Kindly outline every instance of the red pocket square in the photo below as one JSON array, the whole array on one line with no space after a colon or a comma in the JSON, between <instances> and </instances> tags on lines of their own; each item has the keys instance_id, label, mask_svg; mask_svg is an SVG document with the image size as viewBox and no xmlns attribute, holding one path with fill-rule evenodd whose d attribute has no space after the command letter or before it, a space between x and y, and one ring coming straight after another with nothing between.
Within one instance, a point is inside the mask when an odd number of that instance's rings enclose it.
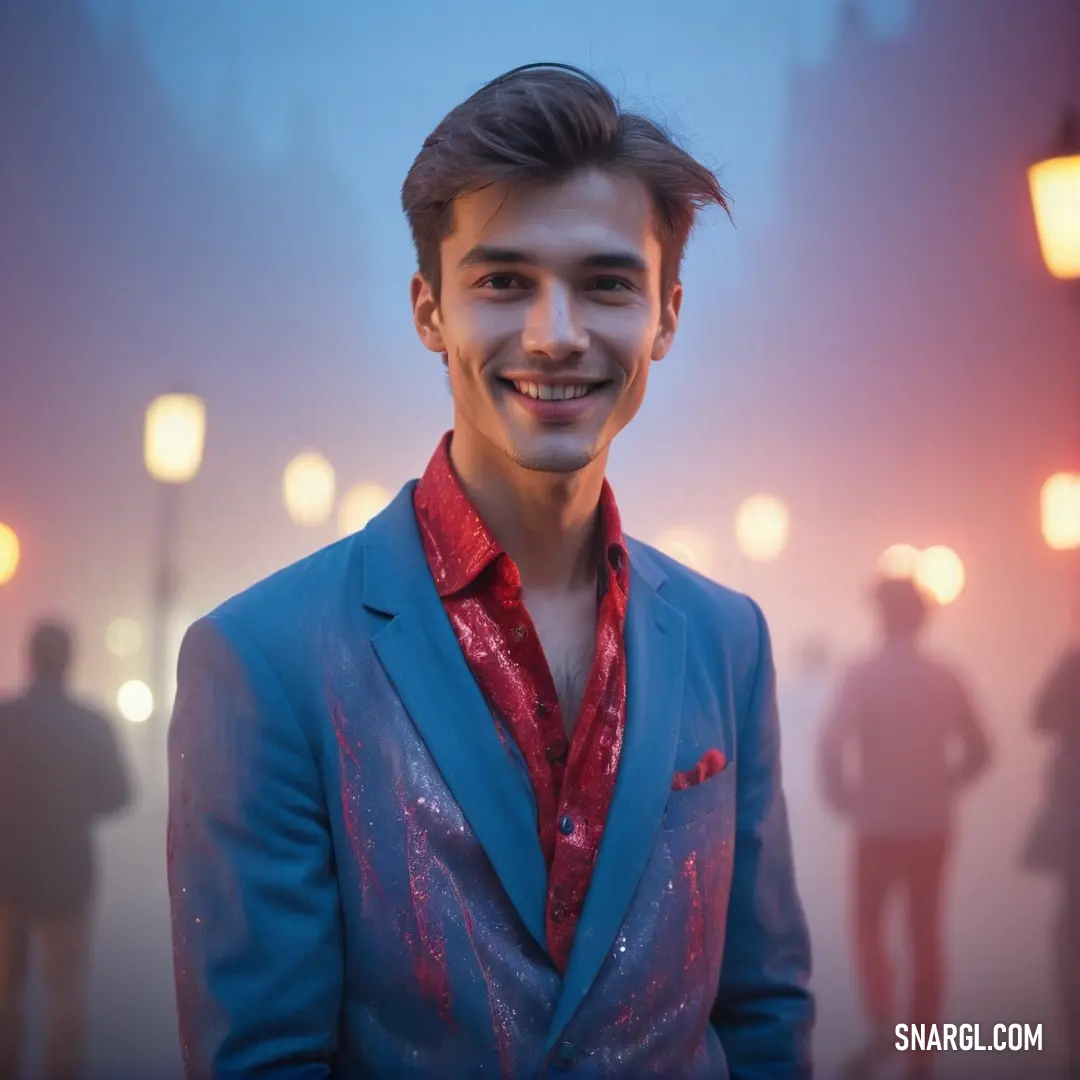
<instances>
[{"instance_id":1,"label":"red pocket square","mask_svg":"<svg viewBox=\"0 0 1080 1080\"><path fill-rule=\"evenodd\" d=\"M676 774L672 786L672 791L679 791L699 784L711 778L723 770L728 761L725 756L719 749L710 749L703 756L696 766L691 769Z\"/></svg>"}]
</instances>

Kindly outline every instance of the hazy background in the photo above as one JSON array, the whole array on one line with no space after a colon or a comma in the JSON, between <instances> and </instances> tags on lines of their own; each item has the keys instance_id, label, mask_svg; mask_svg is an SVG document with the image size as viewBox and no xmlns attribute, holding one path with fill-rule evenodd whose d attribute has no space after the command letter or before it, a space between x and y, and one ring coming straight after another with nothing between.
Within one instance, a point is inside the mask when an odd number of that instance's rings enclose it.
<instances>
[{"instance_id":1,"label":"hazy background","mask_svg":"<svg viewBox=\"0 0 1080 1080\"><path fill-rule=\"evenodd\" d=\"M1038 251L1024 169L1046 147L1070 94L1080 104L1080 16L1072 0L605 0L514 5L210 0L0 0L0 516L22 539L20 571L0 592L0 693L20 684L23 634L38 615L62 613L80 628L79 688L110 707L122 681L147 677L144 654L118 661L105 650L104 627L116 617L148 617L155 487L142 466L142 415L151 398L179 382L207 400L208 436L203 470L185 492L181 539L183 595L175 633L219 601L337 535L293 525L281 504L281 470L296 452L314 447L336 466L340 486L371 480L393 490L421 471L451 413L440 362L417 344L407 305L414 255L398 199L401 182L424 137L450 107L506 68L541 59L585 65L626 101L668 122L687 146L722 172L736 224L714 214L693 237L685 266L685 313L676 349L653 373L646 408L615 446L610 474L629 533L651 541L675 525L705 534L710 573L760 600L773 627L789 732L805 741L820 691L799 680L794 656L808 634L825 635L836 667L870 641L865 590L880 552L893 543L948 544L964 559L968 587L934 626L933 643L966 670L997 744L994 771L967 803L950 926L950 1020L1043 1022L1050 1061L1056 1044L1048 968L1049 886L1017 873L1017 849L1037 800L1042 751L1027 732L1030 695L1067 636L1067 596L1080 574L1040 540L1038 490L1050 472L1080 464L1080 293L1049 278ZM105 833L93 1055L99 1067L164 1078L179 1071L172 1007L159 771L143 776L141 810ZM800 866L816 938L822 1074L861 1037L843 925L844 864L838 827L808 803L800 830ZM777 563L753 565L736 548L731 515L755 491L777 493L792 508L791 544ZM986 1057L984 1075L1033 1075L1038 1062ZM144 736L125 726L135 761Z\"/></svg>"}]
</instances>

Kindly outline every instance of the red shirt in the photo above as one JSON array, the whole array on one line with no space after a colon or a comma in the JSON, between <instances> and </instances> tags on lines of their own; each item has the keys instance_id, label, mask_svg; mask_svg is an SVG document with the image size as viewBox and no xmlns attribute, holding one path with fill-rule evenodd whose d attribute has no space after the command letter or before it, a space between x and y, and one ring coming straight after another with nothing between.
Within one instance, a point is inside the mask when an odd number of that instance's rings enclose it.
<instances>
[{"instance_id":1,"label":"red shirt","mask_svg":"<svg viewBox=\"0 0 1080 1080\"><path fill-rule=\"evenodd\" d=\"M626 721L626 660L624 632L630 565L613 493L605 480L600 503L602 559L598 581L599 607L594 659L573 734L569 742L549 665L522 599L519 569L494 538L457 479L449 457L450 432L443 439L414 491L414 506L427 561L469 667L494 713L503 721L525 760L537 804L539 837L549 872L546 930L548 950L560 972L564 972L596 858L615 783Z\"/></svg>"}]
</instances>

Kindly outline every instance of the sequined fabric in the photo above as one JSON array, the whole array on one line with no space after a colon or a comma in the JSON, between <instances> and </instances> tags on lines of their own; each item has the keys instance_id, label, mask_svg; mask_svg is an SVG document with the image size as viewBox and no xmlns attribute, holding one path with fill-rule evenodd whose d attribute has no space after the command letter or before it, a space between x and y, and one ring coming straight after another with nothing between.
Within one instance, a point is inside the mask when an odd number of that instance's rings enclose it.
<instances>
[{"instance_id":1,"label":"sequined fabric","mask_svg":"<svg viewBox=\"0 0 1080 1080\"><path fill-rule=\"evenodd\" d=\"M605 481L601 499L600 598L594 659L580 710L570 741L549 665L522 599L519 571L510 556L502 550L458 481L449 458L450 432L443 439L415 490L414 505L425 554L439 593L473 676L496 714L504 722L525 760L536 801L538 831L549 873L546 944L559 971L565 970L590 880L616 780L626 716L626 661L624 631L629 581L629 562L613 492Z\"/></svg>"},{"instance_id":2,"label":"sequined fabric","mask_svg":"<svg viewBox=\"0 0 1080 1080\"><path fill-rule=\"evenodd\" d=\"M567 971L561 976L549 957L545 920L548 879L528 773L513 736L502 742L427 569L410 484L366 530L270 577L201 619L188 631L180 654L177 703L170 727L169 874L180 1030L188 1079L249 1076L389 1080L573 1077L583 1080L677 1077L811 1080L808 937L794 885L784 806L775 774L776 720L771 656L761 616L743 597L709 588L640 543L627 542L635 580L627 610L628 716L615 795ZM695 769L711 748L726 755L726 765L706 781L672 792L672 776Z\"/></svg>"}]
</instances>

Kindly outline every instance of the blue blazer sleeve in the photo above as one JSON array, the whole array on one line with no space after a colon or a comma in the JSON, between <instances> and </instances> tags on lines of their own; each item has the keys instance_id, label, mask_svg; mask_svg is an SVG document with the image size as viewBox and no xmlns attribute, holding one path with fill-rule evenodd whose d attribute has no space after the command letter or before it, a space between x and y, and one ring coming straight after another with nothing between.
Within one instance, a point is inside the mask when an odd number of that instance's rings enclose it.
<instances>
[{"instance_id":1,"label":"blue blazer sleeve","mask_svg":"<svg viewBox=\"0 0 1080 1080\"><path fill-rule=\"evenodd\" d=\"M781 788L779 730L774 666L768 629L760 609L753 604L758 640L756 672L750 694L738 718L736 839L724 958L712 1019L726 1055L732 1080L808 1080L812 1077L811 1038L815 1007L809 989L811 959L809 934L795 880L787 811Z\"/></svg>"},{"instance_id":2,"label":"blue blazer sleeve","mask_svg":"<svg viewBox=\"0 0 1080 1080\"><path fill-rule=\"evenodd\" d=\"M177 697L169 737L168 871L180 1029L187 1080L248 1078L314 1080L328 1076L335 1045L343 983L342 932L325 803L313 751L273 672L253 644L217 614L198 621L186 634L180 654Z\"/></svg>"}]
</instances>

